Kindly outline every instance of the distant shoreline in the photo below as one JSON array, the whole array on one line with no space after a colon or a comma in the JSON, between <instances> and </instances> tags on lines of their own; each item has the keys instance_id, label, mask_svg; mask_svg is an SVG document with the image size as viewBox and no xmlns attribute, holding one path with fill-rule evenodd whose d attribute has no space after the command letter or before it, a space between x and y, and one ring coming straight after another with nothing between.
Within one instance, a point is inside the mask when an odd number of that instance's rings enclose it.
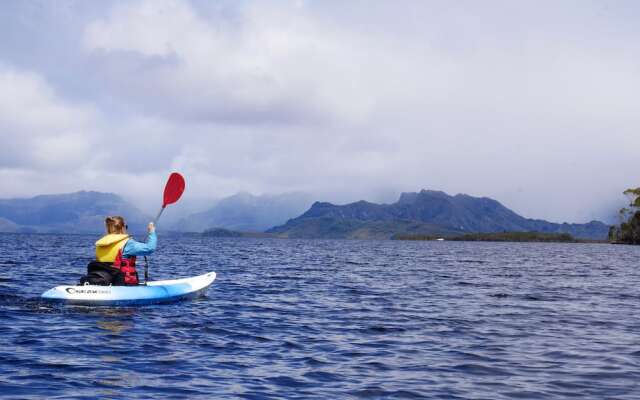
<instances>
[{"instance_id":1,"label":"distant shoreline","mask_svg":"<svg viewBox=\"0 0 640 400\"><path fill-rule=\"evenodd\" d=\"M333 240L385 240L408 241L447 241L523 243L554 243L599 244L633 245L628 243L600 240L578 239L566 234L544 234L529 232L518 232L469 234L453 236L415 235L399 234L387 239L338 238L294 238L261 232L246 232L221 229L214 229L203 232L190 232L168 231L162 232L162 235L170 236L202 236L214 238L241 238L295 240L316 240L320 239ZM41 235L45 236L56 235L87 236L96 236L102 233L81 232L0 232L3 235ZM135 237L143 237L148 234L140 232L131 234Z\"/></svg>"},{"instance_id":2,"label":"distant shoreline","mask_svg":"<svg viewBox=\"0 0 640 400\"><path fill-rule=\"evenodd\" d=\"M578 239L567 233L516 232L500 232L496 233L473 233L451 236L426 235L418 234L397 234L388 239L390 240L411 241L451 241L484 242L541 243L600 243L607 244L611 242L604 240L600 240ZM203 236L213 237L240 238L267 238L290 239L286 237L268 233L248 232L243 232L230 230L219 228L215 228L202 233ZM336 240L354 240L346 238Z\"/></svg>"},{"instance_id":3,"label":"distant shoreline","mask_svg":"<svg viewBox=\"0 0 640 400\"><path fill-rule=\"evenodd\" d=\"M578 239L567 233L552 233L530 232L499 232L495 233L472 233L454 236L414 235L416 234L402 234L396 235L391 239L395 240L416 241L440 241L438 240L451 241L484 242L509 242L522 243L526 242L535 243L609 243L609 241L603 240L598 240Z\"/></svg>"}]
</instances>

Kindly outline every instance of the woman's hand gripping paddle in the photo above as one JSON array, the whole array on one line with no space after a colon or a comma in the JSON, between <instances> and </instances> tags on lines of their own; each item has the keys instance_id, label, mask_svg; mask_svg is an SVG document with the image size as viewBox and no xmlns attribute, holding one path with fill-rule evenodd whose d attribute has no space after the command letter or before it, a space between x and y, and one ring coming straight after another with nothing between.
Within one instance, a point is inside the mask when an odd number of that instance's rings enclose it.
<instances>
[{"instance_id":1,"label":"woman's hand gripping paddle","mask_svg":"<svg viewBox=\"0 0 640 400\"><path fill-rule=\"evenodd\" d=\"M165 187L163 197L163 202L162 207L153 222L154 228L167 205L173 204L179 200L183 193L185 188L185 181L183 177L178 173L175 172L170 175ZM149 281L148 274L148 261L146 256L144 257L145 263L145 269L144 273L145 279L145 285Z\"/></svg>"},{"instance_id":2,"label":"woman's hand gripping paddle","mask_svg":"<svg viewBox=\"0 0 640 400\"><path fill-rule=\"evenodd\" d=\"M179 173L173 172L169 177L164 190L163 201L162 207L154 220L154 225L156 225L166 206L174 203L178 201L182 195L184 191L185 187L185 181L183 177Z\"/></svg>"}]
</instances>

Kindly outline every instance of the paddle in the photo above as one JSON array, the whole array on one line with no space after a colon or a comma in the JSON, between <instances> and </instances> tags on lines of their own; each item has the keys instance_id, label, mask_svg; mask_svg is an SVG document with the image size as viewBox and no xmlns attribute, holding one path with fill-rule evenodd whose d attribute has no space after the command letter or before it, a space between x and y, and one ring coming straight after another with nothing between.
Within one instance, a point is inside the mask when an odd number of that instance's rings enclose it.
<instances>
[{"instance_id":1,"label":"paddle","mask_svg":"<svg viewBox=\"0 0 640 400\"><path fill-rule=\"evenodd\" d=\"M155 227L160 217L167 206L176 202L179 200L183 193L185 188L185 181L182 175L176 172L172 172L165 186L163 197L163 203L161 208L153 222ZM148 281L148 261L146 256L144 257L145 263L145 269L144 273L145 279L145 285Z\"/></svg>"},{"instance_id":2,"label":"paddle","mask_svg":"<svg viewBox=\"0 0 640 400\"><path fill-rule=\"evenodd\" d=\"M179 173L173 172L169 177L164 190L163 201L162 207L154 220L154 225L156 224L163 212L167 205L173 204L179 200L184 191L185 187L185 181L183 177Z\"/></svg>"}]
</instances>

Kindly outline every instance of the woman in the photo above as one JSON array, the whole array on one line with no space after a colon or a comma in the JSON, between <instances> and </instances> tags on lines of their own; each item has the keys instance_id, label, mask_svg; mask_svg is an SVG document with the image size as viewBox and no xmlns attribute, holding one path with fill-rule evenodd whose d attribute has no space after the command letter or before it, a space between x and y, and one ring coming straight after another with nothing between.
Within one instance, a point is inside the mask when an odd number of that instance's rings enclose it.
<instances>
[{"instance_id":1,"label":"woman","mask_svg":"<svg viewBox=\"0 0 640 400\"><path fill-rule=\"evenodd\" d=\"M96 260L89 263L87 275L80 279L80 285L85 283L101 285L138 285L138 275L135 268L136 256L144 256L152 254L156 250L157 240L154 224L149 222L148 229L149 235L146 243L137 242L128 235L126 223L121 216L110 216L105 219L106 235L96 242Z\"/></svg>"}]
</instances>

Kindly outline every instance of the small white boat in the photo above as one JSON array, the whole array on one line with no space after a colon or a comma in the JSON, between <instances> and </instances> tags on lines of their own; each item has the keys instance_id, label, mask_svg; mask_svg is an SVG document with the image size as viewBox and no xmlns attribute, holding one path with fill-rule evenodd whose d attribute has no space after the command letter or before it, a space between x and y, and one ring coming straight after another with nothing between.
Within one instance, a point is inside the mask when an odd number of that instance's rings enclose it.
<instances>
[{"instance_id":1,"label":"small white boat","mask_svg":"<svg viewBox=\"0 0 640 400\"><path fill-rule=\"evenodd\" d=\"M197 297L205 294L207 290L216 278L216 272L209 273L193 277L172 280L152 281L135 286L120 286L76 285L72 286L64 285L53 288L43 293L41 297L46 300L73 304L92 305L131 305L161 303L170 302Z\"/></svg>"}]
</instances>

